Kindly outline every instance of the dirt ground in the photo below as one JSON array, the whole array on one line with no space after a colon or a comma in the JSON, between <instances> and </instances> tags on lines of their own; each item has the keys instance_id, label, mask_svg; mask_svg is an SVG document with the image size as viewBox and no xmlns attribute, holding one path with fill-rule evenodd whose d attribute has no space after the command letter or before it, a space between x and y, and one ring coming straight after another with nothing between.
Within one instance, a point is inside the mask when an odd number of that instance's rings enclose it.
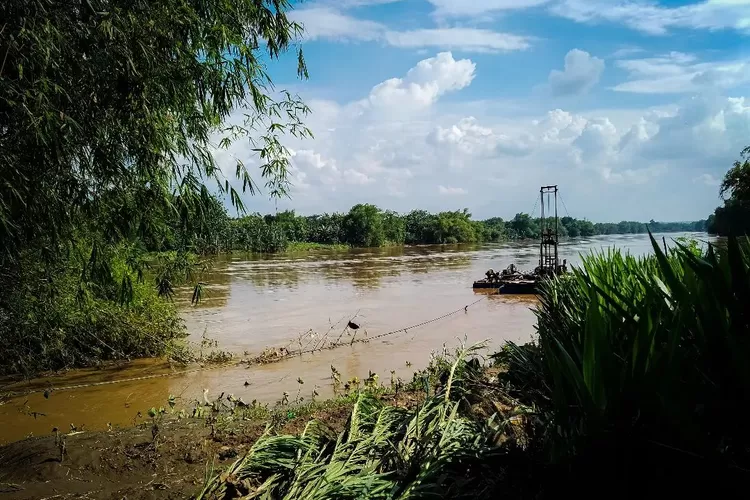
<instances>
[{"instance_id":1,"label":"dirt ground","mask_svg":"<svg viewBox=\"0 0 750 500\"><path fill-rule=\"evenodd\" d=\"M230 464L250 447L266 429L266 421L247 421L214 434L205 419L162 420L155 433L151 423L125 429L97 432L68 433L65 437L64 454L61 461L61 446L56 435L26 439L0 447L0 497L11 500L32 499L189 499L201 489L207 477ZM283 434L299 434L310 419L314 419L326 424L335 432L342 431L350 413L351 405L341 405L318 410L310 414L294 417L284 423L276 432ZM387 403L405 407L412 407L420 398L413 394L403 393L397 397L388 395L383 398Z\"/></svg>"}]
</instances>

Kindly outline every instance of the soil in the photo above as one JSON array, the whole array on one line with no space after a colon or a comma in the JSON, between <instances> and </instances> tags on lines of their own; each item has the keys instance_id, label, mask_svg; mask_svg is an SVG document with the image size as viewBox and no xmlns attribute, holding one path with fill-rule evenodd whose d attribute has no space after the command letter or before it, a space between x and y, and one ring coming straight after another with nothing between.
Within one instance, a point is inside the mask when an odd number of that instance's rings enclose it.
<instances>
[{"instance_id":1,"label":"soil","mask_svg":"<svg viewBox=\"0 0 750 500\"><path fill-rule=\"evenodd\" d=\"M65 435L31 438L0 447L0 496L9 500L34 499L187 499L199 492L207 478L219 472L247 451L266 429L266 421L247 421L215 433L205 419L167 419L158 423L157 429L150 423L129 428L98 432L71 432ZM294 416L282 424L276 432L283 434L299 434L312 418L325 424L334 432L341 432L350 414L351 404L325 406L309 414ZM424 398L422 394L403 393L383 396L384 403L412 408ZM65 453L61 455L63 437Z\"/></svg>"}]
</instances>

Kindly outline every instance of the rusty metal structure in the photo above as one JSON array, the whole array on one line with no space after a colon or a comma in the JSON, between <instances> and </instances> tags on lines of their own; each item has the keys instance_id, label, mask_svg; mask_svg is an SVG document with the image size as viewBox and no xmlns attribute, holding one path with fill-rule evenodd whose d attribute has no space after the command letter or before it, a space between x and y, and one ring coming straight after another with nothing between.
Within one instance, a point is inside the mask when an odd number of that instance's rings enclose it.
<instances>
[{"instance_id":1,"label":"rusty metal structure","mask_svg":"<svg viewBox=\"0 0 750 500\"><path fill-rule=\"evenodd\" d=\"M558 185L550 185L540 187L539 200L541 204L539 256L538 266L531 272L520 272L513 263L499 273L491 269L487 271L485 279L478 280L473 283L473 289L497 289L497 293L510 294L533 294L537 292L538 286L544 279L556 275L566 273L567 264L565 260L560 264L558 247L559 239L559 225L557 205Z\"/></svg>"},{"instance_id":2,"label":"rusty metal structure","mask_svg":"<svg viewBox=\"0 0 750 500\"><path fill-rule=\"evenodd\" d=\"M541 212L540 225L540 249L539 266L536 273L543 276L550 276L558 273L560 269L558 248L559 234L559 228L557 207L558 189L558 185L551 185L549 186L541 186L540 191ZM554 210L554 215L546 212Z\"/></svg>"}]
</instances>

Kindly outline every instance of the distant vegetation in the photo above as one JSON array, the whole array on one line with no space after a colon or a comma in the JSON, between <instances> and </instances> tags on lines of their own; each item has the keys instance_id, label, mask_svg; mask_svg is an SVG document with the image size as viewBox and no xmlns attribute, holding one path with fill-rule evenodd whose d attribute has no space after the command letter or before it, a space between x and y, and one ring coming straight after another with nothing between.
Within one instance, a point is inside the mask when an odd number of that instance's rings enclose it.
<instances>
[{"instance_id":1,"label":"distant vegetation","mask_svg":"<svg viewBox=\"0 0 750 500\"><path fill-rule=\"evenodd\" d=\"M750 234L750 147L741 152L741 159L735 162L732 168L726 173L720 188L720 195L724 202L723 206L717 207L714 213L708 218L707 225L708 232L720 235L745 235Z\"/></svg>"},{"instance_id":2,"label":"distant vegetation","mask_svg":"<svg viewBox=\"0 0 750 500\"><path fill-rule=\"evenodd\" d=\"M255 214L237 218L230 218L219 199L213 198L210 210L204 212L204 224L201 231L187 234L181 229L176 218L171 230L164 233L162 241L152 241L151 250L170 250L186 244L196 253L207 254L234 251L263 252L277 252L292 249L316 248L323 245L362 247L375 247L393 245L444 244L483 242L494 242L519 239L537 239L540 232L540 219L521 212L508 222L499 217L476 221L466 209L433 214L423 210L414 210L404 215L369 204L357 204L347 214L337 213L307 216L298 215L293 211L285 211L272 215ZM562 237L586 237L603 234L633 234L651 232L705 231L706 221L684 222L643 222L625 221L617 223L599 223L563 216L560 220L559 230Z\"/></svg>"}]
</instances>

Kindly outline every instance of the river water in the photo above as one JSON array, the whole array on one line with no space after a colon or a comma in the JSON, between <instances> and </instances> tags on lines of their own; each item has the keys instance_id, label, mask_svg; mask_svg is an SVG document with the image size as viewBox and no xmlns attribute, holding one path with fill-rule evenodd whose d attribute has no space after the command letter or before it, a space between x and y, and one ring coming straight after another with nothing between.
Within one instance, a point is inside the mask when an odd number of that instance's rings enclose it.
<instances>
[{"instance_id":1,"label":"river water","mask_svg":"<svg viewBox=\"0 0 750 500\"><path fill-rule=\"evenodd\" d=\"M267 347L313 345L323 337L338 338L349 319L360 325L355 338L371 337L394 331L398 332L372 341L296 357L278 363L247 367L242 365L176 374L184 368L172 367L163 360L141 360L102 369L74 370L59 376L40 378L0 388L0 393L8 391L38 391L0 404L0 443L51 432L52 427L98 429L141 422L149 407L166 406L170 393L185 402L202 397L206 388L210 398L226 391L244 399L271 403L280 400L286 390L292 400L300 390L306 401L314 389L322 397L331 396L331 364L346 378L365 378L371 370L386 384L393 375L410 379L413 371L426 365L433 350L453 349L463 342L489 341L489 353L506 341L526 342L534 335L533 297L500 295L472 290L471 284L490 268L499 270L514 262L521 270L534 269L539 255L536 243L512 243L500 244L377 248L247 257L235 255L218 259L201 280L207 283L204 299L196 306L190 305L190 290L182 289L177 300L193 342L216 341L219 349L231 351L238 356L257 354ZM573 265L580 262L580 254L615 247L640 255L653 251L647 235L616 235L561 241L560 256ZM681 236L705 240L709 237L702 233L665 234L667 244ZM455 311L459 312L417 328L407 328ZM123 382L115 381L157 374L167 375ZM75 385L86 386L76 389L54 390ZM352 339L350 330L341 338ZM89 385L108 381L117 383Z\"/></svg>"}]
</instances>

